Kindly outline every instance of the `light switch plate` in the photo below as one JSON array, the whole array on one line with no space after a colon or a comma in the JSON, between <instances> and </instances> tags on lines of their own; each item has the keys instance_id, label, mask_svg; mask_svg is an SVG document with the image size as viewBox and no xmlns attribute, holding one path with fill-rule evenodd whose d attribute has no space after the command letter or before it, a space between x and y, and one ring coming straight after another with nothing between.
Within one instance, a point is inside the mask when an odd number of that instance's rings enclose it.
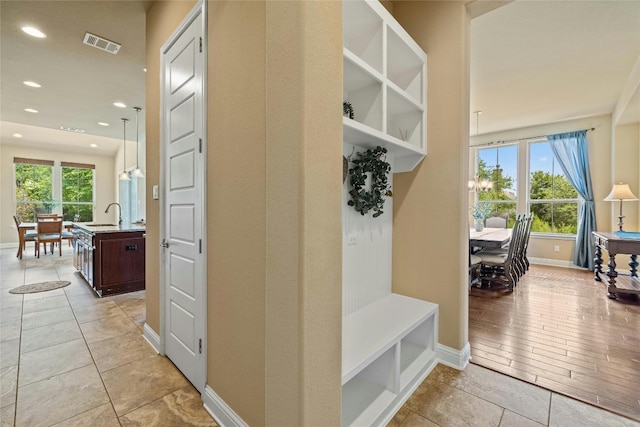
<instances>
[{"instance_id":1,"label":"light switch plate","mask_svg":"<svg viewBox=\"0 0 640 427\"><path fill-rule=\"evenodd\" d=\"M347 244L349 245L353 245L357 244L357 234L355 233L349 233L348 236Z\"/></svg>"},{"instance_id":2,"label":"light switch plate","mask_svg":"<svg viewBox=\"0 0 640 427\"><path fill-rule=\"evenodd\" d=\"M153 200L158 200L159 198L159 190L158 185L154 185L152 188L152 196Z\"/></svg>"}]
</instances>

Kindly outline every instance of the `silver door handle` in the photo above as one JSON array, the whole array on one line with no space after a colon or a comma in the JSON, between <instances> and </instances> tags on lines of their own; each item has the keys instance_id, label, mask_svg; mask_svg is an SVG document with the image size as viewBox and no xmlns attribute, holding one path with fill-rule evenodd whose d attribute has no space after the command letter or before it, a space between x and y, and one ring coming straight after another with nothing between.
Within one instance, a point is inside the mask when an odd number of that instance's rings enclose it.
<instances>
[{"instance_id":1,"label":"silver door handle","mask_svg":"<svg viewBox=\"0 0 640 427\"><path fill-rule=\"evenodd\" d=\"M168 248L169 247L169 243L164 239L163 240L160 244L160 246L164 248Z\"/></svg>"}]
</instances>

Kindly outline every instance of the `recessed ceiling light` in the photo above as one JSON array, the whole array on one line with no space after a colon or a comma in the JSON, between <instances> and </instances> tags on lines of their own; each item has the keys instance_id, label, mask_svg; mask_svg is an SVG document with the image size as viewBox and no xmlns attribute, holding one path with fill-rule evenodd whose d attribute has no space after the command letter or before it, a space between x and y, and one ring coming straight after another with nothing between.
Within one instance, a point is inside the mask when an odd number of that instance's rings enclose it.
<instances>
[{"instance_id":1,"label":"recessed ceiling light","mask_svg":"<svg viewBox=\"0 0 640 427\"><path fill-rule=\"evenodd\" d=\"M113 105L120 108L126 108L126 105L124 103L120 102L114 102Z\"/></svg>"},{"instance_id":2,"label":"recessed ceiling light","mask_svg":"<svg viewBox=\"0 0 640 427\"><path fill-rule=\"evenodd\" d=\"M41 86L41 85L35 82L31 81L24 81L23 84L30 87L36 88L40 88Z\"/></svg>"},{"instance_id":3,"label":"recessed ceiling light","mask_svg":"<svg viewBox=\"0 0 640 427\"><path fill-rule=\"evenodd\" d=\"M14 132L13 137L18 138L22 138L23 136L23 135L19 133L15 133Z\"/></svg>"},{"instance_id":4,"label":"recessed ceiling light","mask_svg":"<svg viewBox=\"0 0 640 427\"><path fill-rule=\"evenodd\" d=\"M89 147L96 148L99 146L97 144L93 143L89 145L91 146Z\"/></svg>"},{"instance_id":5,"label":"recessed ceiling light","mask_svg":"<svg viewBox=\"0 0 640 427\"><path fill-rule=\"evenodd\" d=\"M28 26L26 26L21 28L23 32L34 37L39 38L45 38L48 36L36 28Z\"/></svg>"},{"instance_id":6,"label":"recessed ceiling light","mask_svg":"<svg viewBox=\"0 0 640 427\"><path fill-rule=\"evenodd\" d=\"M30 108L26 108L25 110L24 108L24 111L32 113L38 113L39 111L35 109Z\"/></svg>"},{"instance_id":7,"label":"recessed ceiling light","mask_svg":"<svg viewBox=\"0 0 640 427\"><path fill-rule=\"evenodd\" d=\"M103 126L110 126L110 124L108 123L102 122L98 122L98 125Z\"/></svg>"},{"instance_id":8,"label":"recessed ceiling light","mask_svg":"<svg viewBox=\"0 0 640 427\"><path fill-rule=\"evenodd\" d=\"M147 67L143 68L143 70L146 74L147 71L147 68L145 68Z\"/></svg>"}]
</instances>

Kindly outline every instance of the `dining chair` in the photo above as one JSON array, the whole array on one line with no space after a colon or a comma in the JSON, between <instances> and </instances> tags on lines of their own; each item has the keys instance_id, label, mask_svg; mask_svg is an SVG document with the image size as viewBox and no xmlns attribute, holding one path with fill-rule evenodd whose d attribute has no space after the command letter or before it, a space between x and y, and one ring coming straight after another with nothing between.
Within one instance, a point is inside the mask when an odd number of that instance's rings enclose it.
<instances>
[{"instance_id":1,"label":"dining chair","mask_svg":"<svg viewBox=\"0 0 640 427\"><path fill-rule=\"evenodd\" d=\"M62 241L62 216L53 217L49 216L46 217L42 216L38 216L37 221L36 252L37 259L40 257L40 244L44 244L45 253L46 255L46 243L51 243L51 252L53 255L53 247L54 243L58 243L59 251L59 255L62 255L61 245Z\"/></svg>"},{"instance_id":2,"label":"dining chair","mask_svg":"<svg viewBox=\"0 0 640 427\"><path fill-rule=\"evenodd\" d=\"M502 248L495 248L483 250L482 253L487 254L501 254L506 255L511 245L515 245L514 262L515 269L519 277L523 276L529 268L529 262L526 255L533 216L533 213L523 214L520 218L522 222L522 226L518 228L517 235L515 228L512 234L512 239L506 247Z\"/></svg>"},{"instance_id":3,"label":"dining chair","mask_svg":"<svg viewBox=\"0 0 640 427\"><path fill-rule=\"evenodd\" d=\"M22 243L22 248L19 248L16 257L20 257L21 252L26 248L26 242L31 241L36 242L37 231L33 230L26 230L24 233ZM20 222L16 215L13 216L13 218L20 238L20 227L19 229ZM35 254L35 246L34 248L34 256ZM20 245L20 239L19 242Z\"/></svg>"},{"instance_id":4,"label":"dining chair","mask_svg":"<svg viewBox=\"0 0 640 427\"><path fill-rule=\"evenodd\" d=\"M68 242L68 246L71 246L73 238L74 238L73 233L63 226L62 233L62 240L67 240Z\"/></svg>"},{"instance_id":5,"label":"dining chair","mask_svg":"<svg viewBox=\"0 0 640 427\"><path fill-rule=\"evenodd\" d=\"M488 228L506 228L507 226L507 219L503 217L498 216L494 216L492 217L486 218L485 222L485 226Z\"/></svg>"},{"instance_id":6,"label":"dining chair","mask_svg":"<svg viewBox=\"0 0 640 427\"><path fill-rule=\"evenodd\" d=\"M522 214L517 217L512 233L512 238L506 252L487 252L481 251L475 254L481 258L480 276L479 279L481 284L487 282L491 285L494 284L503 285L508 291L512 291L516 285L519 278L517 270L517 250L522 238L522 229L525 225L525 215Z\"/></svg>"}]
</instances>

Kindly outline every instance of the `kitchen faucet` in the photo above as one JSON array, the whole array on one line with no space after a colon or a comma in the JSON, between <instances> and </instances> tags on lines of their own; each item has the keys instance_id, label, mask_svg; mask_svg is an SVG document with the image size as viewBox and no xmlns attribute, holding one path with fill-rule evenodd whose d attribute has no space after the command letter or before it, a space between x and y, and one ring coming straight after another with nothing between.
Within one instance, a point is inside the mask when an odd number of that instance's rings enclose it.
<instances>
[{"instance_id":1,"label":"kitchen faucet","mask_svg":"<svg viewBox=\"0 0 640 427\"><path fill-rule=\"evenodd\" d=\"M119 221L118 223L120 227L122 224L121 207L119 203L115 202L114 203L110 203L107 207L105 211L105 213L108 213L109 209L112 205L117 205L119 209Z\"/></svg>"}]
</instances>

